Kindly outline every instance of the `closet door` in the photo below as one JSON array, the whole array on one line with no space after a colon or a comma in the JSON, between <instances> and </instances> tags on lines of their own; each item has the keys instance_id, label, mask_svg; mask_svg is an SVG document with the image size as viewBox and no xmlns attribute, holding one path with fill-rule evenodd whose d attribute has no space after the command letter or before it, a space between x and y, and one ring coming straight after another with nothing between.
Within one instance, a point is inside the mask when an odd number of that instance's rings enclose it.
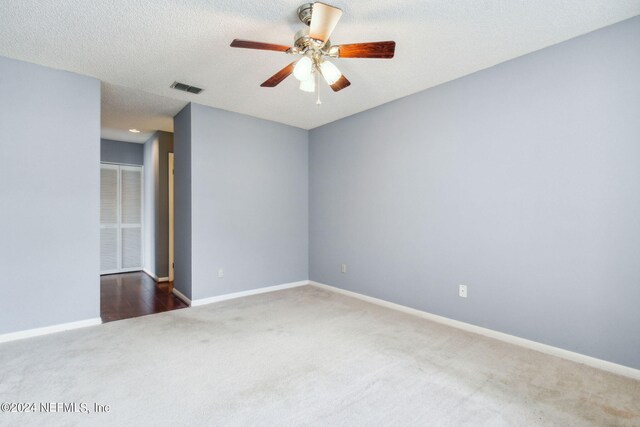
<instances>
[{"instance_id":1,"label":"closet door","mask_svg":"<svg viewBox=\"0 0 640 427\"><path fill-rule=\"evenodd\" d=\"M120 166L120 192L121 196L120 237L121 244L120 259L120 270L125 271L142 270L142 171L141 167L125 166Z\"/></svg>"},{"instance_id":2,"label":"closet door","mask_svg":"<svg viewBox=\"0 0 640 427\"><path fill-rule=\"evenodd\" d=\"M114 273L119 271L119 178L120 174L118 165L101 164L101 177L100 184L101 188L100 211L100 247L101 253L100 260L100 268L101 274Z\"/></svg>"},{"instance_id":3,"label":"closet door","mask_svg":"<svg viewBox=\"0 0 640 427\"><path fill-rule=\"evenodd\" d=\"M142 167L106 164L101 164L101 219L100 223L101 233L101 274L106 274L141 270L143 258L142 249L142 219L143 215L142 182Z\"/></svg>"}]
</instances>

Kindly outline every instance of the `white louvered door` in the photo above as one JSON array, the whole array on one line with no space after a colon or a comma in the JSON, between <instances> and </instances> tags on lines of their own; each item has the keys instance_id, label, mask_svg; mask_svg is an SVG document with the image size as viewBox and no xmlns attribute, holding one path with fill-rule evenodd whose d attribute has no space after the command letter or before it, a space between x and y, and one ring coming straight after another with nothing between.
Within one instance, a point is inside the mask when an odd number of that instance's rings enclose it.
<instances>
[{"instance_id":1,"label":"white louvered door","mask_svg":"<svg viewBox=\"0 0 640 427\"><path fill-rule=\"evenodd\" d=\"M101 233L101 274L105 274L141 270L143 261L142 244L142 225L143 211L142 202L142 167L107 164L101 164L101 219L100 223Z\"/></svg>"},{"instance_id":2,"label":"white louvered door","mask_svg":"<svg viewBox=\"0 0 640 427\"><path fill-rule=\"evenodd\" d=\"M119 271L118 261L119 259L119 245L118 240L119 229L118 225L119 209L119 193L118 189L119 173L119 168L117 165L101 164L101 176L100 185L101 189L100 212L100 244L101 248L100 267L101 274Z\"/></svg>"}]
</instances>

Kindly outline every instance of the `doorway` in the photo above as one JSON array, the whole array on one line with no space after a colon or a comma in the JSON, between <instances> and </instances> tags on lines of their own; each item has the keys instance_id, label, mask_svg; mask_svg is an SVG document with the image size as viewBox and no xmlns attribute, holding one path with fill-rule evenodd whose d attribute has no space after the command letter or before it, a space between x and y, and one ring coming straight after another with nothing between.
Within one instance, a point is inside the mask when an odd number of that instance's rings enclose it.
<instances>
[{"instance_id":1,"label":"doorway","mask_svg":"<svg viewBox=\"0 0 640 427\"><path fill-rule=\"evenodd\" d=\"M101 182L100 215L101 250L100 305L103 322L118 320L187 307L185 303L173 294L174 262L173 206L174 202L173 165L173 134L156 130L145 142L133 142L102 139L100 171Z\"/></svg>"}]
</instances>

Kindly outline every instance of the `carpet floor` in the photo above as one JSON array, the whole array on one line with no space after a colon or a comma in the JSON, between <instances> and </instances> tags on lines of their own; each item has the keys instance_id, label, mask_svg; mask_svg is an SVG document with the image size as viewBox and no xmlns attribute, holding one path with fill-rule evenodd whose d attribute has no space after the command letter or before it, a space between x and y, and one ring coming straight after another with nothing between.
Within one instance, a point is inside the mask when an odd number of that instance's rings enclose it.
<instances>
[{"instance_id":1,"label":"carpet floor","mask_svg":"<svg viewBox=\"0 0 640 427\"><path fill-rule=\"evenodd\" d=\"M78 412L68 413L58 404L58 412L0 412L0 425L155 425L480 425L531 426L640 425L640 382L470 333L311 286L306 286L202 306L125 320L92 327L0 344L0 402L65 404L76 403ZM96 413L94 404L108 405L110 410Z\"/></svg>"}]
</instances>

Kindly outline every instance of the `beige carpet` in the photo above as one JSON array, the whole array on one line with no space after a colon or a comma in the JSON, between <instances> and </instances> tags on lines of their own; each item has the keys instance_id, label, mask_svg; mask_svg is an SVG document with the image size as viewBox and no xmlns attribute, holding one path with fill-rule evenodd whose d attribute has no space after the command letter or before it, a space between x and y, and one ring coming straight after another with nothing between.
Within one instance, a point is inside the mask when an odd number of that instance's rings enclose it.
<instances>
[{"instance_id":1,"label":"beige carpet","mask_svg":"<svg viewBox=\"0 0 640 427\"><path fill-rule=\"evenodd\" d=\"M472 334L310 286L106 324L100 326L0 344L0 402L69 402L110 405L110 413L0 413L0 425L445 425L498 425L521 426L544 425L580 426L591 425L640 425L640 382Z\"/></svg>"}]
</instances>

